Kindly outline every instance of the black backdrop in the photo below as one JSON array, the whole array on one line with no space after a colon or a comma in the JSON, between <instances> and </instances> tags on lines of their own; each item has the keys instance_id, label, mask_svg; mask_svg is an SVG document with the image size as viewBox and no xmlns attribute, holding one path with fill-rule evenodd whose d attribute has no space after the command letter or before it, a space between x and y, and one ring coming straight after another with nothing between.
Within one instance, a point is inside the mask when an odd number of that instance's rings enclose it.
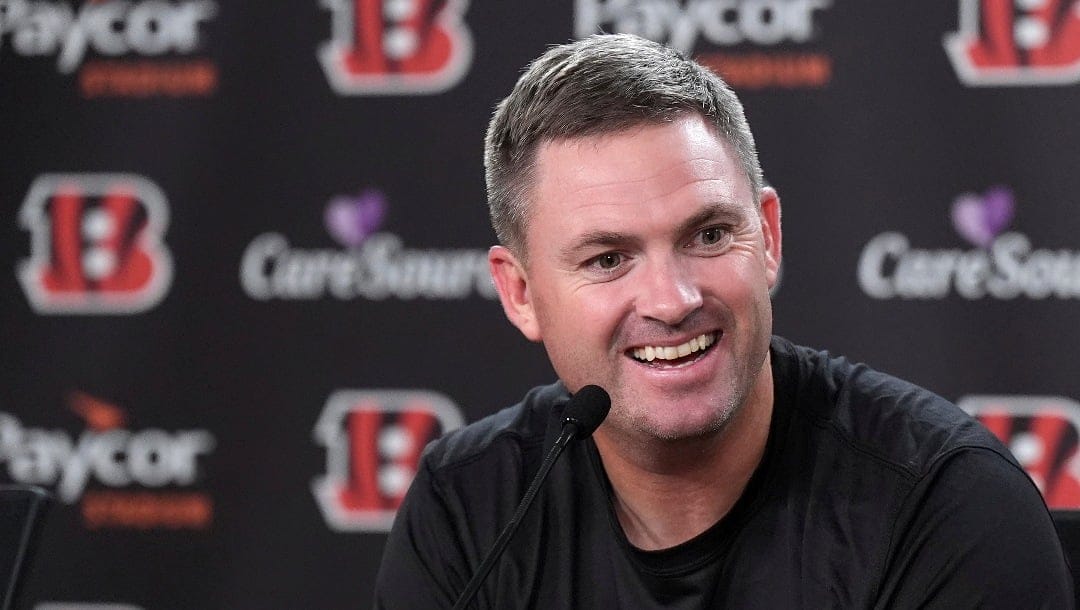
<instances>
[{"instance_id":1,"label":"black backdrop","mask_svg":"<svg viewBox=\"0 0 1080 610\"><path fill-rule=\"evenodd\" d=\"M1080 387L1075 365L1080 289L1080 3L1055 0L953 0L912 4L819 0L600 0L505 2L414 0L337 0L289 4L204 0L0 0L0 480L41 484L58 494L26 592L26 607L249 608L368 607L388 523L425 440L516 401L525 389L554 377L541 348L525 342L504 319L486 278L482 255L494 237L487 223L481 164L482 137L491 110L527 63L549 45L600 30L636 32L678 47L727 75L744 101L767 175L784 202L785 260L775 303L777 332L916 381L976 412L1011 445L1055 506L1080 505L1076 456Z\"/></svg>"}]
</instances>

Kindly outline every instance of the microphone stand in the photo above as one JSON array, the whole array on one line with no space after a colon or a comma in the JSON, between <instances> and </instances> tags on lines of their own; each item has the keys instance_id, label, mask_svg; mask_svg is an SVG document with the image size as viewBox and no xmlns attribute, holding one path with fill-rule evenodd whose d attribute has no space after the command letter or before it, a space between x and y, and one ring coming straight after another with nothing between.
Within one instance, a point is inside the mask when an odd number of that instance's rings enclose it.
<instances>
[{"instance_id":1,"label":"microphone stand","mask_svg":"<svg viewBox=\"0 0 1080 610\"><path fill-rule=\"evenodd\" d=\"M577 435L578 421L567 417L557 439L545 458L537 474L530 485L513 515L478 568L452 610L465 610L476 594L487 575L492 569L532 503L548 473L567 445Z\"/></svg>"}]
</instances>

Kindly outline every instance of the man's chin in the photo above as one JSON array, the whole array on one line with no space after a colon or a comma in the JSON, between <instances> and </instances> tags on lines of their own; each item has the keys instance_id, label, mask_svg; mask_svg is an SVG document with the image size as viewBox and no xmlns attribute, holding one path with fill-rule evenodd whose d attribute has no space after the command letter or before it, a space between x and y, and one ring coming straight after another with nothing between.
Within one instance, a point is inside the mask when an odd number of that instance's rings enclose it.
<instances>
[{"instance_id":1,"label":"man's chin","mask_svg":"<svg viewBox=\"0 0 1080 610\"><path fill-rule=\"evenodd\" d=\"M685 412L678 413L679 417L656 417L655 413L645 414L641 417L635 418L631 426L635 430L635 435L644 440L662 441L668 443L706 438L719 434L731 419L733 409L717 407L706 412L691 413Z\"/></svg>"}]
</instances>

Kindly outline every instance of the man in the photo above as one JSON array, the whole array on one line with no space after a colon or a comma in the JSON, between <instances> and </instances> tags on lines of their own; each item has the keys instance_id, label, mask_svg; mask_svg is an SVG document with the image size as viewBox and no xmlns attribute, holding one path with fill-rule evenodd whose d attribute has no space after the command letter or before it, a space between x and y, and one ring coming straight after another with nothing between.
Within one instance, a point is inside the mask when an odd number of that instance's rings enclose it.
<instances>
[{"instance_id":1,"label":"man","mask_svg":"<svg viewBox=\"0 0 1080 610\"><path fill-rule=\"evenodd\" d=\"M754 143L737 98L713 73L661 46L632 36L598 36L550 50L533 63L498 109L489 127L485 154L490 211L500 241L488 258L506 316L529 340L542 342L561 382L529 392L522 402L430 445L391 533L377 583L376 605L388 608L451 607L510 517L555 436L569 394L588 384L598 384L611 394L611 412L592 438L569 447L478 594L478 608L752 608L1067 607L1072 605L1071 580L1051 520L1037 490L1003 446L956 407L916 386L772 336L770 290L781 260L780 202L774 189L763 186Z\"/></svg>"}]
</instances>

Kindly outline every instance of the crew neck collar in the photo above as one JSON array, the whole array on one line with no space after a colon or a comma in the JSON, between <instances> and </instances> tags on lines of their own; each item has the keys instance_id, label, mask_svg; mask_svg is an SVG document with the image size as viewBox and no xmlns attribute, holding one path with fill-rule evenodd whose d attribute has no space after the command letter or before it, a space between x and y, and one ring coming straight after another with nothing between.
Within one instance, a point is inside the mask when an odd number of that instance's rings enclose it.
<instances>
[{"instance_id":1,"label":"crew neck collar","mask_svg":"<svg viewBox=\"0 0 1080 610\"><path fill-rule=\"evenodd\" d=\"M586 440L585 445L595 483L603 488L608 520L617 540L627 554L643 570L659 576L676 576L691 572L727 552L733 540L769 495L779 458L782 453L797 385L797 369L792 361L791 344L777 336L772 338L770 349L774 388L774 403L765 450L744 491L728 513L712 526L690 540L670 548L653 551L640 550L629 542L615 512L612 487L604 469L599 452L592 438Z\"/></svg>"}]
</instances>

